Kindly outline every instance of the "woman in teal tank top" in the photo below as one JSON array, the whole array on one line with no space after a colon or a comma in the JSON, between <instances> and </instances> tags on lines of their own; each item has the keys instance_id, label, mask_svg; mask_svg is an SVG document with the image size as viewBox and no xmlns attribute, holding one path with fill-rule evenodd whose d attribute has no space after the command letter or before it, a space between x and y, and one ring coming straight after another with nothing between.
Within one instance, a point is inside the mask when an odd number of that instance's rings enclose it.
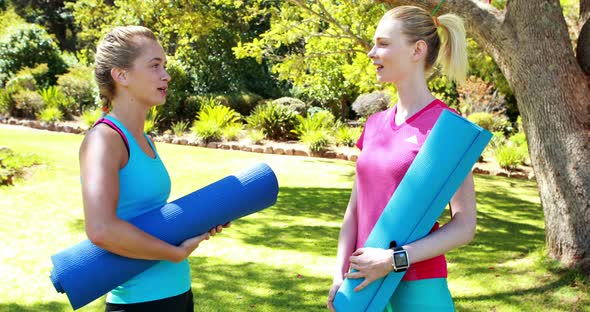
<instances>
[{"instance_id":1,"label":"woman in teal tank top","mask_svg":"<svg viewBox=\"0 0 590 312\"><path fill-rule=\"evenodd\" d=\"M190 270L187 258L202 242L223 229L219 226L199 236L188 239L178 246L171 245L146 233L126 221L149 210L161 207L167 202L170 192L170 177L151 140L144 132L144 121L150 108L165 103L168 82L172 79L165 70L166 58L164 50L150 30L139 26L116 27L105 36L97 48L95 59L95 76L105 107L111 106L112 110L105 118L100 120L86 136L80 148L80 162L86 233L94 244L108 251L127 257L163 261L114 289L107 296L106 311L193 311Z\"/></svg>"}]
</instances>

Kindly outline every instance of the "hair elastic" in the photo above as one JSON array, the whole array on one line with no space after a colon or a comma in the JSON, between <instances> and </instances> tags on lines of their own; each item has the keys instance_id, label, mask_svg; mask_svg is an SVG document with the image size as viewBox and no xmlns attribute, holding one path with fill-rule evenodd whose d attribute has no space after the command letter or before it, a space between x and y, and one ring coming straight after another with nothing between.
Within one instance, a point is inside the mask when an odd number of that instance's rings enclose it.
<instances>
[{"instance_id":1,"label":"hair elastic","mask_svg":"<svg viewBox=\"0 0 590 312\"><path fill-rule=\"evenodd\" d=\"M439 21L438 17L434 16L432 16L433 21L436 28L438 28L440 24Z\"/></svg>"}]
</instances>

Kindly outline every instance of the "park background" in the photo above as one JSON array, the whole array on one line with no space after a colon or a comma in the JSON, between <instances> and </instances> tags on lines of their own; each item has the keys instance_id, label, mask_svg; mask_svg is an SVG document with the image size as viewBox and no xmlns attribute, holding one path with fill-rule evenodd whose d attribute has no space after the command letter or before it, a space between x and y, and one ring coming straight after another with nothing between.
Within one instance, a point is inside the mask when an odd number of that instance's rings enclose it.
<instances>
[{"instance_id":1,"label":"park background","mask_svg":"<svg viewBox=\"0 0 590 312\"><path fill-rule=\"evenodd\" d=\"M395 87L379 84L367 53L378 20L392 4L373 1L170 1L0 1L0 122L22 124L50 130L64 130L67 124L83 132L100 116L101 105L93 78L93 52L99 39L115 25L143 25L154 30L166 50L171 81L166 104L150 111L145 130L161 142L192 142L198 146L217 146L217 142L240 142L253 145L290 144L306 148L310 156L325 156L331 151L352 147L368 115L395 104ZM428 75L429 86L435 95L495 135L481 161L492 172L515 176L526 171L525 180L477 175L478 231L474 242L449 254L450 285L460 311L521 311L525 310L586 311L590 302L587 273L588 241L579 261L563 260L545 242L548 202L542 207L540 195L555 196L538 185L533 156L542 154L543 140L528 140L520 111L518 86L503 74L507 67L477 35L469 37L469 79L460 86L442 76L438 68ZM354 173L354 163L349 161L212 150L159 143L158 147L174 181L171 200L257 161L269 162L278 173L281 190L278 206L236 222L236 226L191 256L197 311L243 311L322 310L331 281L338 232ZM2 220L0 241L5 250L0 267L7 281L0 287L0 311L68 310L65 296L57 295L49 283L50 255L85 238L78 181L77 148L83 136L4 126L0 130L0 169ZM570 49L574 50L585 21L584 1L555 1L563 19ZM467 1L492 12L509 13L511 1ZM587 187L584 205L566 204L581 211L580 221L588 221ZM99 299L85 310L92 311L103 309ZM582 239L589 231L577 231L575 222L570 226ZM532 114L526 121L534 126Z\"/></svg>"}]
</instances>

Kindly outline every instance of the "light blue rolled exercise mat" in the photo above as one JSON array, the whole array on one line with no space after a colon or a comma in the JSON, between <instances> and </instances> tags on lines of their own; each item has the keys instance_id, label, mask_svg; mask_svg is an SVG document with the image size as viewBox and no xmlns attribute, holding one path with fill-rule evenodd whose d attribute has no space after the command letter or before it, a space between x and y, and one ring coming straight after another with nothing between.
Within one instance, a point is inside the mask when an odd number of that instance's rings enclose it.
<instances>
[{"instance_id":1,"label":"light blue rolled exercise mat","mask_svg":"<svg viewBox=\"0 0 590 312\"><path fill-rule=\"evenodd\" d=\"M186 239L203 233L214 227L259 211L275 204L278 196L278 181L272 169L265 164L260 164L229 176L172 202L130 220L130 222L145 231L176 246ZM133 259L116 255L98 247L87 240L51 256L54 266L50 278L57 291L61 293L65 292L73 308L77 309L93 301L124 282L154 265L159 261Z\"/></svg>"},{"instance_id":2,"label":"light blue rolled exercise mat","mask_svg":"<svg viewBox=\"0 0 590 312\"><path fill-rule=\"evenodd\" d=\"M388 248L391 241L395 240L400 246L417 240L427 235L444 210L445 207L462 183L485 148L492 136L490 132L445 109L441 114L422 147L389 201L363 247ZM392 272L385 277L373 282L359 292L354 292L354 288L361 283L363 279L345 279L335 298L334 304L338 312L383 311L405 272Z\"/></svg>"}]
</instances>

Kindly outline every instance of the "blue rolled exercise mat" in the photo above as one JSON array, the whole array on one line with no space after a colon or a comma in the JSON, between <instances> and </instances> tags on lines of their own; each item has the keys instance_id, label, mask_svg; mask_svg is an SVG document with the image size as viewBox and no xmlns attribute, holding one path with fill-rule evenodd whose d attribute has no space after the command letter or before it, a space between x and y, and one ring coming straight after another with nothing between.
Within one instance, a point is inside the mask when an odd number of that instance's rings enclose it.
<instances>
[{"instance_id":1,"label":"blue rolled exercise mat","mask_svg":"<svg viewBox=\"0 0 590 312\"><path fill-rule=\"evenodd\" d=\"M447 204L465 179L492 136L490 132L445 109L441 114L422 147L389 201L363 247L388 248L391 241L396 241L399 246L418 240L427 235L444 210ZM383 311L405 272L392 272L385 277L372 282L359 292L353 291L364 279L345 279L335 297L334 304L337 312Z\"/></svg>"},{"instance_id":2,"label":"blue rolled exercise mat","mask_svg":"<svg viewBox=\"0 0 590 312\"><path fill-rule=\"evenodd\" d=\"M214 227L259 211L275 204L278 196L278 181L272 169L267 165L262 163L229 176L165 205L161 208L152 210L128 221L142 230L171 244L178 245L186 239L202 234ZM66 292L73 309L77 309L89 303L157 263L159 261L126 258L107 251L86 240L50 257L54 265L50 278L56 290L60 293Z\"/></svg>"}]
</instances>

